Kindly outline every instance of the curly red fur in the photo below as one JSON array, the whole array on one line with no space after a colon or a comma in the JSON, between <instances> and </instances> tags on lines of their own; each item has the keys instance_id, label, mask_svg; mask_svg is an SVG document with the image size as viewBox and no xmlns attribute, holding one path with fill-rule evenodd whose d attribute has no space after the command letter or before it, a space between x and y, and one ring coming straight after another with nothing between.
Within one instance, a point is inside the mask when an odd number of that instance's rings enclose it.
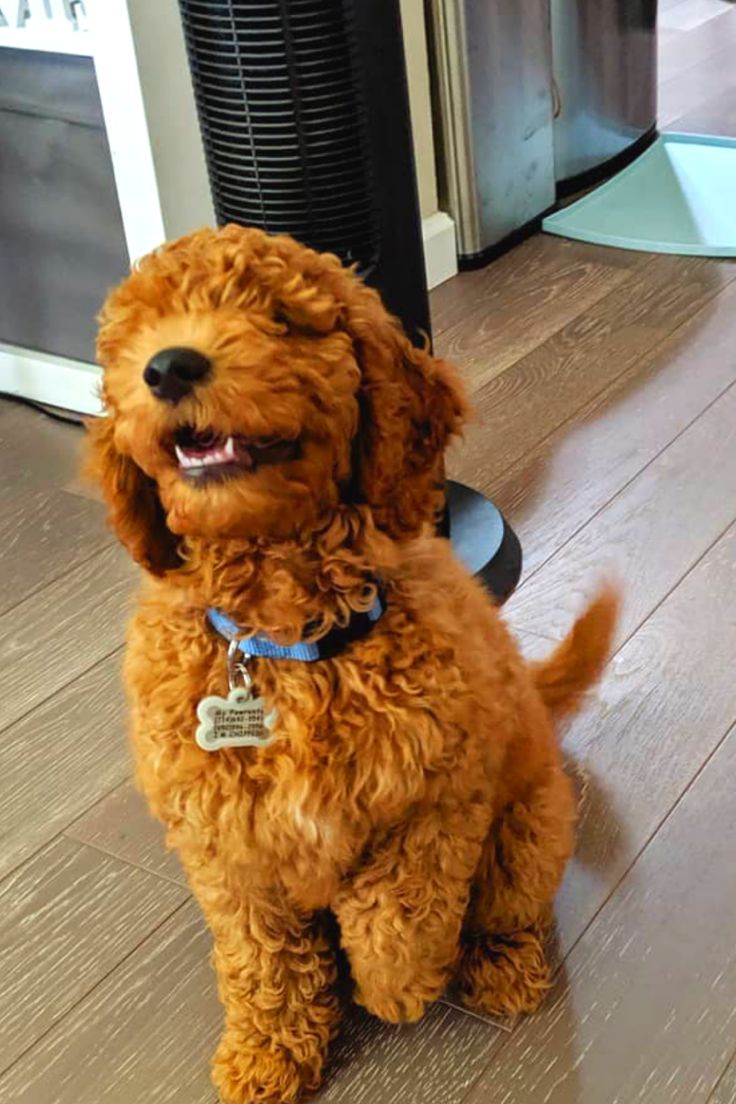
<instances>
[{"instance_id":1,"label":"curly red fur","mask_svg":"<svg viewBox=\"0 0 736 1104\"><path fill-rule=\"evenodd\" d=\"M333 257L319 255L290 240L231 227L200 231L153 254L107 299L98 343L109 417L91 427L91 468L101 482L119 538L149 572L129 632L125 671L139 784L179 852L212 932L226 1028L212 1068L226 1101L290 1102L319 1084L326 1050L339 1019L333 943L325 911L336 915L360 1003L388 1021L415 1020L453 979L470 1006L500 1013L532 1009L547 985L541 934L573 843L574 804L545 705L572 704L603 663L612 628L613 605L604 601L548 667L526 667L491 601L432 530L443 498L438 478L443 450L467 411L457 378L446 364L412 347L378 298ZM264 631L284 642L322 634L371 604L379 578L388 610L372 632L333 659L315 663L257 660L252 667L257 690L277 712L276 740L267 747L203 752L193 740L196 707L202 696L226 692L225 642L208 629L205 612L210 604L226 610L248 632ZM184 423L199 429L298 442L290 460L197 487L183 479L172 450L172 435ZM194 347L211 359L213 375L175 406L157 401L141 379L144 365L157 350L171 345Z\"/></svg>"}]
</instances>

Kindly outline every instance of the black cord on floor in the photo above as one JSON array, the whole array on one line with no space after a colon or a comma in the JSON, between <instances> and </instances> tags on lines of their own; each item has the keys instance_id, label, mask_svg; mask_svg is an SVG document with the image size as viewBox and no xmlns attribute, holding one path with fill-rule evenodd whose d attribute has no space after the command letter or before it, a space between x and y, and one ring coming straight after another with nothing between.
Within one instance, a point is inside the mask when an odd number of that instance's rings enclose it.
<instances>
[{"instance_id":1,"label":"black cord on floor","mask_svg":"<svg viewBox=\"0 0 736 1104\"><path fill-rule=\"evenodd\" d=\"M50 418L56 421L77 426L84 426L84 419L70 412L62 411L57 408L49 406L41 402L11 393L0 391L0 397L19 404L24 405L41 412Z\"/></svg>"}]
</instances>

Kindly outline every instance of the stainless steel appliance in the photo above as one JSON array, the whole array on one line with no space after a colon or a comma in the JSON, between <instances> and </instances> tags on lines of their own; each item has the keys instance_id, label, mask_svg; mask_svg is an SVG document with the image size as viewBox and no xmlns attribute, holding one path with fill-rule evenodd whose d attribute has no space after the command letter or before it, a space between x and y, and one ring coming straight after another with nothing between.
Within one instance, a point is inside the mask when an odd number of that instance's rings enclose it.
<instances>
[{"instance_id":1,"label":"stainless steel appliance","mask_svg":"<svg viewBox=\"0 0 736 1104\"><path fill-rule=\"evenodd\" d=\"M622 154L651 133L656 123L656 0L551 0L551 39L557 110L554 126L555 177L562 184L596 169Z\"/></svg>"},{"instance_id":2,"label":"stainless steel appliance","mask_svg":"<svg viewBox=\"0 0 736 1104\"><path fill-rule=\"evenodd\" d=\"M440 122L440 174L444 203L456 222L461 266L483 264L539 221L565 186L574 186L583 174L605 175L616 159L635 154L654 132L656 120L656 0L430 0L434 75Z\"/></svg>"},{"instance_id":3,"label":"stainless steel appliance","mask_svg":"<svg viewBox=\"0 0 736 1104\"><path fill-rule=\"evenodd\" d=\"M455 220L460 261L467 266L488 260L490 248L508 239L555 203L552 76L548 0L432 0L432 49L441 122L441 200Z\"/></svg>"}]
</instances>

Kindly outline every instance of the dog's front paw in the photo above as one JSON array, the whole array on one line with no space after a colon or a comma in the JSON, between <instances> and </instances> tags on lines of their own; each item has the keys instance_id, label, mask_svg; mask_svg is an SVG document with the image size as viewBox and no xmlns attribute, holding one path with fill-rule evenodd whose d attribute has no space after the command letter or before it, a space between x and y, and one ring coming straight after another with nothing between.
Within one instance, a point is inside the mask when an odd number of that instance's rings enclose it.
<instances>
[{"instance_id":1,"label":"dog's front paw","mask_svg":"<svg viewBox=\"0 0 736 1104\"><path fill-rule=\"evenodd\" d=\"M315 1056L311 1062L300 1063L283 1047L265 1042L259 1046L236 1032L226 1032L213 1059L212 1071L213 1081L225 1104L296 1104L304 1091L314 1091L320 1086L322 1062L321 1057Z\"/></svg>"},{"instance_id":2,"label":"dog's front paw","mask_svg":"<svg viewBox=\"0 0 736 1104\"><path fill-rule=\"evenodd\" d=\"M400 996L391 994L373 994L369 997L359 990L355 996L356 1003L360 1004L372 1015L390 1024L414 1023L423 1018L428 1002L405 995Z\"/></svg>"},{"instance_id":3,"label":"dog's front paw","mask_svg":"<svg viewBox=\"0 0 736 1104\"><path fill-rule=\"evenodd\" d=\"M441 992L441 987L430 990L415 983L396 984L396 979L385 978L382 983L375 975L368 983L364 982L358 983L354 996L355 1002L364 1007L369 1013L386 1022L395 1024L416 1022L422 1018L428 1006Z\"/></svg>"}]
</instances>

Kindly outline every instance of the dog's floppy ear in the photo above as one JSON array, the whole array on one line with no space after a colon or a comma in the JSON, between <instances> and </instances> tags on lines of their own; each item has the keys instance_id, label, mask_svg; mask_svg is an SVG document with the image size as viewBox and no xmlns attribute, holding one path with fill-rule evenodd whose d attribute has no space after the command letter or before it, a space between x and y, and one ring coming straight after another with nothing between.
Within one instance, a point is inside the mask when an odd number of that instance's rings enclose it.
<instances>
[{"instance_id":1,"label":"dog's floppy ear","mask_svg":"<svg viewBox=\"0 0 736 1104\"><path fill-rule=\"evenodd\" d=\"M378 526L397 538L417 532L423 523L436 523L444 504L443 453L452 436L459 432L467 416L468 406L460 379L448 363L411 344L397 320L387 312L376 292L363 286L348 310L347 325L351 332L361 372L361 425L357 445L354 478L360 499L372 506Z\"/></svg>"},{"instance_id":2,"label":"dog's floppy ear","mask_svg":"<svg viewBox=\"0 0 736 1104\"><path fill-rule=\"evenodd\" d=\"M101 487L108 510L108 522L133 559L153 574L160 575L180 564L176 539L167 526L164 513L154 483L132 460L117 449L114 437L114 419L110 416L92 419L87 422L87 452L85 466L86 474Z\"/></svg>"}]
</instances>

